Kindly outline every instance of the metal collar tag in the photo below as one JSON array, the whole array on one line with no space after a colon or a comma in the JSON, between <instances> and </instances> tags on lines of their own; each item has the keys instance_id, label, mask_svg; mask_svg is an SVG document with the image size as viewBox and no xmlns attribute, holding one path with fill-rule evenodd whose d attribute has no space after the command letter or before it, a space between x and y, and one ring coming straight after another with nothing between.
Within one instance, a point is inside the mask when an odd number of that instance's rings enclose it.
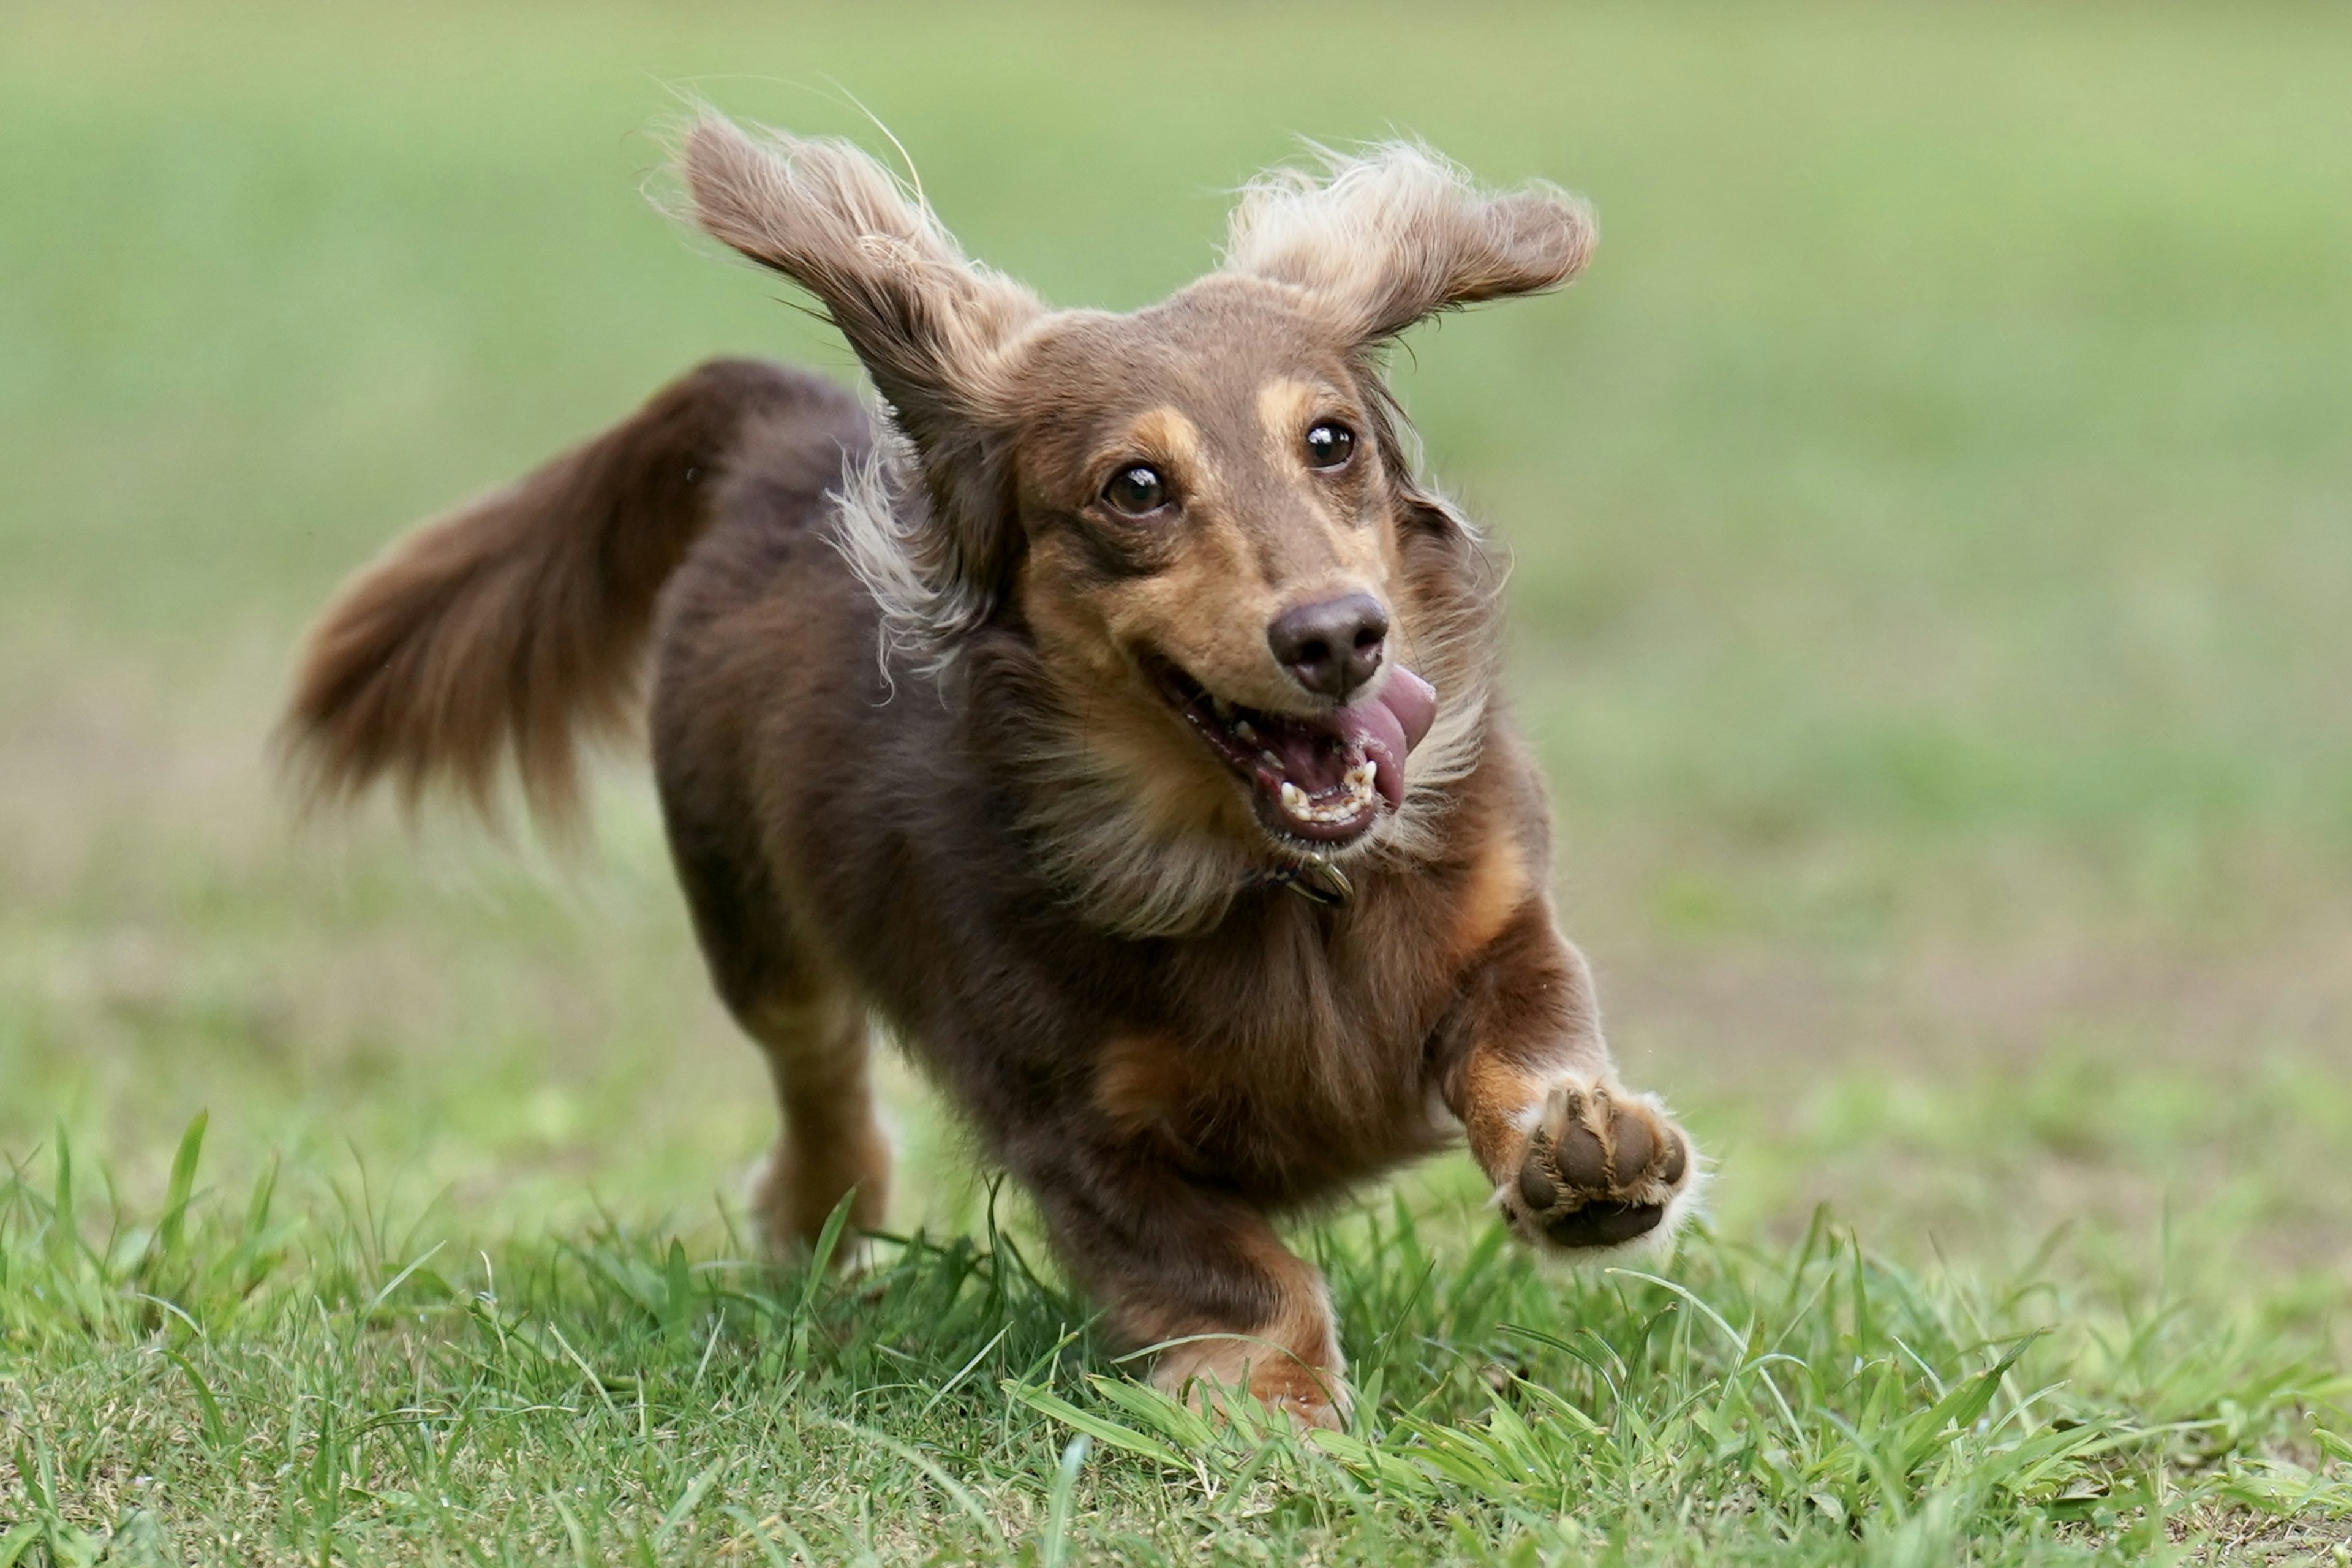
<instances>
[{"instance_id":1,"label":"metal collar tag","mask_svg":"<svg viewBox=\"0 0 2352 1568\"><path fill-rule=\"evenodd\" d=\"M1352 882L1341 868L1326 861L1317 860L1296 866L1277 868L1264 875L1266 885L1283 887L1320 907L1334 908L1348 902L1354 893Z\"/></svg>"}]
</instances>

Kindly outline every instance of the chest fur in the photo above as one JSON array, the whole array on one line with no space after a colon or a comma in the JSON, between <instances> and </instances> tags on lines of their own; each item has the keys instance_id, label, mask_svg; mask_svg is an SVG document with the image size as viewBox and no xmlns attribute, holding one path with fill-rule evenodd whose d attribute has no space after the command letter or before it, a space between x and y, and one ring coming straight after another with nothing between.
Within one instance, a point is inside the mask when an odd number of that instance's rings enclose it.
<instances>
[{"instance_id":1,"label":"chest fur","mask_svg":"<svg viewBox=\"0 0 2352 1568\"><path fill-rule=\"evenodd\" d=\"M1215 942L1186 945L1170 956L1155 1025L1106 1041L1093 1076L1094 1109L1121 1133L1159 1142L1168 1152L1231 1177L1311 1186L1423 1152L1450 1135L1450 1124L1435 1103L1431 1041L1475 970L1480 952L1530 891L1521 858L1502 842L1452 870L1388 886L1381 896L1330 912L1280 895Z\"/></svg>"}]
</instances>

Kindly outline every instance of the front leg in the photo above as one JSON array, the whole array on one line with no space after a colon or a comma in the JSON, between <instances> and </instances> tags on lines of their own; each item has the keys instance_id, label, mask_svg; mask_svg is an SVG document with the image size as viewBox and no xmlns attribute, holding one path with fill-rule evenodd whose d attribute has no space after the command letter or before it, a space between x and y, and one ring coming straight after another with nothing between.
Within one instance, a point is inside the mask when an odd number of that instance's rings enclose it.
<instances>
[{"instance_id":1,"label":"front leg","mask_svg":"<svg viewBox=\"0 0 2352 1568\"><path fill-rule=\"evenodd\" d=\"M1447 1036L1455 1044L1441 1084L1447 1103L1464 1125L1472 1153L1496 1186L1496 1201L1517 1236L1538 1247L1586 1258L1638 1241L1663 1244L1691 1208L1699 1168L1695 1148L1654 1096L1633 1094L1621 1086L1601 1032L1589 973L1580 954L1557 932L1544 901L1535 899L1517 911L1486 950Z\"/></svg>"},{"instance_id":2,"label":"front leg","mask_svg":"<svg viewBox=\"0 0 2352 1568\"><path fill-rule=\"evenodd\" d=\"M1057 1250L1105 1311L1114 1337L1131 1350L1159 1346L1150 1379L1156 1386L1197 1406L1215 1408L1223 1393L1239 1389L1307 1426L1342 1426L1349 1402L1336 1324L1320 1273L1284 1247L1263 1212L1232 1194L1199 1184L1147 1149L1075 1137L1059 1138L1016 1162L1048 1222Z\"/></svg>"}]
</instances>

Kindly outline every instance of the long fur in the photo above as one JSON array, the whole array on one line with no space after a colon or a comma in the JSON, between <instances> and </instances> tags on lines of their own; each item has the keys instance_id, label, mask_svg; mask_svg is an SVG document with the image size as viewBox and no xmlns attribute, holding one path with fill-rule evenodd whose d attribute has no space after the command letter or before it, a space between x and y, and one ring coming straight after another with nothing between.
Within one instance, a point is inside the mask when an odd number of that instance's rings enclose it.
<instances>
[{"instance_id":1,"label":"long fur","mask_svg":"<svg viewBox=\"0 0 2352 1568\"><path fill-rule=\"evenodd\" d=\"M846 472L831 499L837 510L836 539L842 553L877 608L877 660L885 674L900 664L933 677L951 665L963 637L985 620L992 602L957 574L943 569L934 552L935 534L925 526L921 508L909 508L906 499L918 483L914 456L904 438L884 438Z\"/></svg>"},{"instance_id":2,"label":"long fur","mask_svg":"<svg viewBox=\"0 0 2352 1568\"><path fill-rule=\"evenodd\" d=\"M349 798L385 776L412 808L431 784L446 784L485 817L494 817L502 767L509 762L534 816L560 834L578 818L581 741L629 730L639 708L638 675L658 591L708 522L709 496L745 424L765 414L788 419L802 405L799 390L753 361L716 361L680 379L632 420L404 537L353 578L320 620L306 647L278 742L308 798L322 805Z\"/></svg>"},{"instance_id":3,"label":"long fur","mask_svg":"<svg viewBox=\"0 0 2352 1568\"><path fill-rule=\"evenodd\" d=\"M860 1227L882 1223L889 1156L868 1088L868 1016L885 1022L1034 1196L1063 1258L1129 1343L1163 1345L1161 1384L1235 1384L1312 1423L1345 1410L1344 1356L1321 1278L1282 1246L1270 1220L1465 1136L1516 1233L1538 1247L1583 1255L1670 1231L1689 1206L1700 1161L1658 1102L1617 1086L1586 967L1553 921L1543 785L1494 699L1501 576L1469 521L1423 481L1380 361L1392 336L1431 313L1565 283L1591 252L1590 213L1549 187L1489 195L1423 148L1401 144L1265 177L1242 195L1222 269L1141 312L1057 311L965 256L920 199L856 149L702 121L680 152L697 217L712 235L804 287L854 347L881 397L873 405L809 374L740 360L706 364L604 434L396 543L331 604L307 646L280 742L317 799L340 800L383 778L408 802L438 784L488 813L509 763L533 811L560 825L578 810L580 741L627 722L650 647L652 755L674 862L718 993L768 1058L785 1126L754 1203L772 1243L802 1246L845 1198ZM1370 747L1401 668L1435 688L1435 721L1405 760L1402 804L1351 819L1304 815L1274 787L1295 763L1327 792L1334 742ZM1363 663L1314 672L1283 628L1311 612ZM1122 507L1113 479L1150 467L1161 504ZM1349 882L1303 899L1302 870Z\"/></svg>"},{"instance_id":4,"label":"long fur","mask_svg":"<svg viewBox=\"0 0 2352 1568\"><path fill-rule=\"evenodd\" d=\"M767 132L756 140L718 116L705 116L687 132L680 157L697 220L707 231L743 254L799 281L857 347L895 425L909 440L929 507L894 542L903 578L889 584L919 604L935 649L976 628L992 609L1017 544L1002 514L1005 478L992 463L986 436L1007 418L1013 395L1004 375L1013 347L1045 310L1027 289L969 259L929 208L874 160L848 142Z\"/></svg>"},{"instance_id":5,"label":"long fur","mask_svg":"<svg viewBox=\"0 0 2352 1568\"><path fill-rule=\"evenodd\" d=\"M1294 167L1273 170L1245 186L1230 219L1224 262L1227 271L1300 287L1342 315L1349 329L1365 339L1384 339L1440 310L1561 287L1584 268L1598 239L1590 206L1553 186L1537 184L1497 197L1471 200L1475 185L1465 172L1418 142L1382 143L1353 155L1320 149L1320 171Z\"/></svg>"}]
</instances>

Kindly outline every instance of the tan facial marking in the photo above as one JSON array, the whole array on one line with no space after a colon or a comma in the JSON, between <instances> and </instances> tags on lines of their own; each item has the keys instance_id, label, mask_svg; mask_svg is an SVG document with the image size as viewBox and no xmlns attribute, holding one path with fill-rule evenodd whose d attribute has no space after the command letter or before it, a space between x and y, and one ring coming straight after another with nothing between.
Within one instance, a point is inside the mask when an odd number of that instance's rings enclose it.
<instances>
[{"instance_id":1,"label":"tan facial marking","mask_svg":"<svg viewBox=\"0 0 2352 1568\"><path fill-rule=\"evenodd\" d=\"M1126 779L1139 817L1164 835L1205 831L1229 837L1249 831L1248 807L1232 788L1225 769L1176 721L1121 652L1141 628L1182 622L1183 598L1169 595L1160 580L1149 578L1087 600L1060 591L1070 576L1056 543L1032 555L1019 584L1024 613L1043 650L1048 677L1064 689L1070 712L1077 717L1086 751L1099 767ZM1173 640L1163 637L1152 640L1161 647Z\"/></svg>"},{"instance_id":2,"label":"tan facial marking","mask_svg":"<svg viewBox=\"0 0 2352 1568\"><path fill-rule=\"evenodd\" d=\"M1205 444L1198 428L1189 417L1173 406L1161 405L1139 416L1128 427L1128 440L1132 447L1166 461L1178 471L1173 477L1181 482L1197 488L1211 476Z\"/></svg>"},{"instance_id":3,"label":"tan facial marking","mask_svg":"<svg viewBox=\"0 0 2352 1568\"><path fill-rule=\"evenodd\" d=\"M1379 588L1394 580L1399 563L1391 531L1355 527L1340 515L1320 509L1323 562L1294 584L1293 600L1310 598L1320 593L1338 594L1369 586ZM1312 419L1328 411L1336 395L1328 385L1295 377L1278 376L1261 384L1256 395L1256 411L1280 471L1292 472L1312 490L1312 482L1304 468L1300 442ZM1375 462L1369 439L1359 430L1359 462Z\"/></svg>"},{"instance_id":4,"label":"tan facial marking","mask_svg":"<svg viewBox=\"0 0 2352 1568\"><path fill-rule=\"evenodd\" d=\"M1317 404L1328 395L1325 390L1305 381L1289 377L1276 377L1263 384L1257 392L1256 405L1260 424L1278 451L1287 452L1314 412Z\"/></svg>"},{"instance_id":5,"label":"tan facial marking","mask_svg":"<svg viewBox=\"0 0 2352 1568\"><path fill-rule=\"evenodd\" d=\"M1029 559L1021 585L1023 603L1042 646L1054 655L1047 667L1056 676L1076 667L1095 669L1101 689L1128 686L1124 649L1149 649L1164 656L1229 700L1271 709L1294 700L1284 677L1266 651L1264 627L1276 608L1244 533L1223 508L1204 504L1184 525L1184 545L1177 559L1158 573L1077 595L1064 590L1076 574L1059 542L1047 542ZM1222 777L1222 770L1191 737L1179 734L1161 716L1152 722L1180 741L1192 762ZM1179 763L1176 777L1192 771Z\"/></svg>"}]
</instances>

